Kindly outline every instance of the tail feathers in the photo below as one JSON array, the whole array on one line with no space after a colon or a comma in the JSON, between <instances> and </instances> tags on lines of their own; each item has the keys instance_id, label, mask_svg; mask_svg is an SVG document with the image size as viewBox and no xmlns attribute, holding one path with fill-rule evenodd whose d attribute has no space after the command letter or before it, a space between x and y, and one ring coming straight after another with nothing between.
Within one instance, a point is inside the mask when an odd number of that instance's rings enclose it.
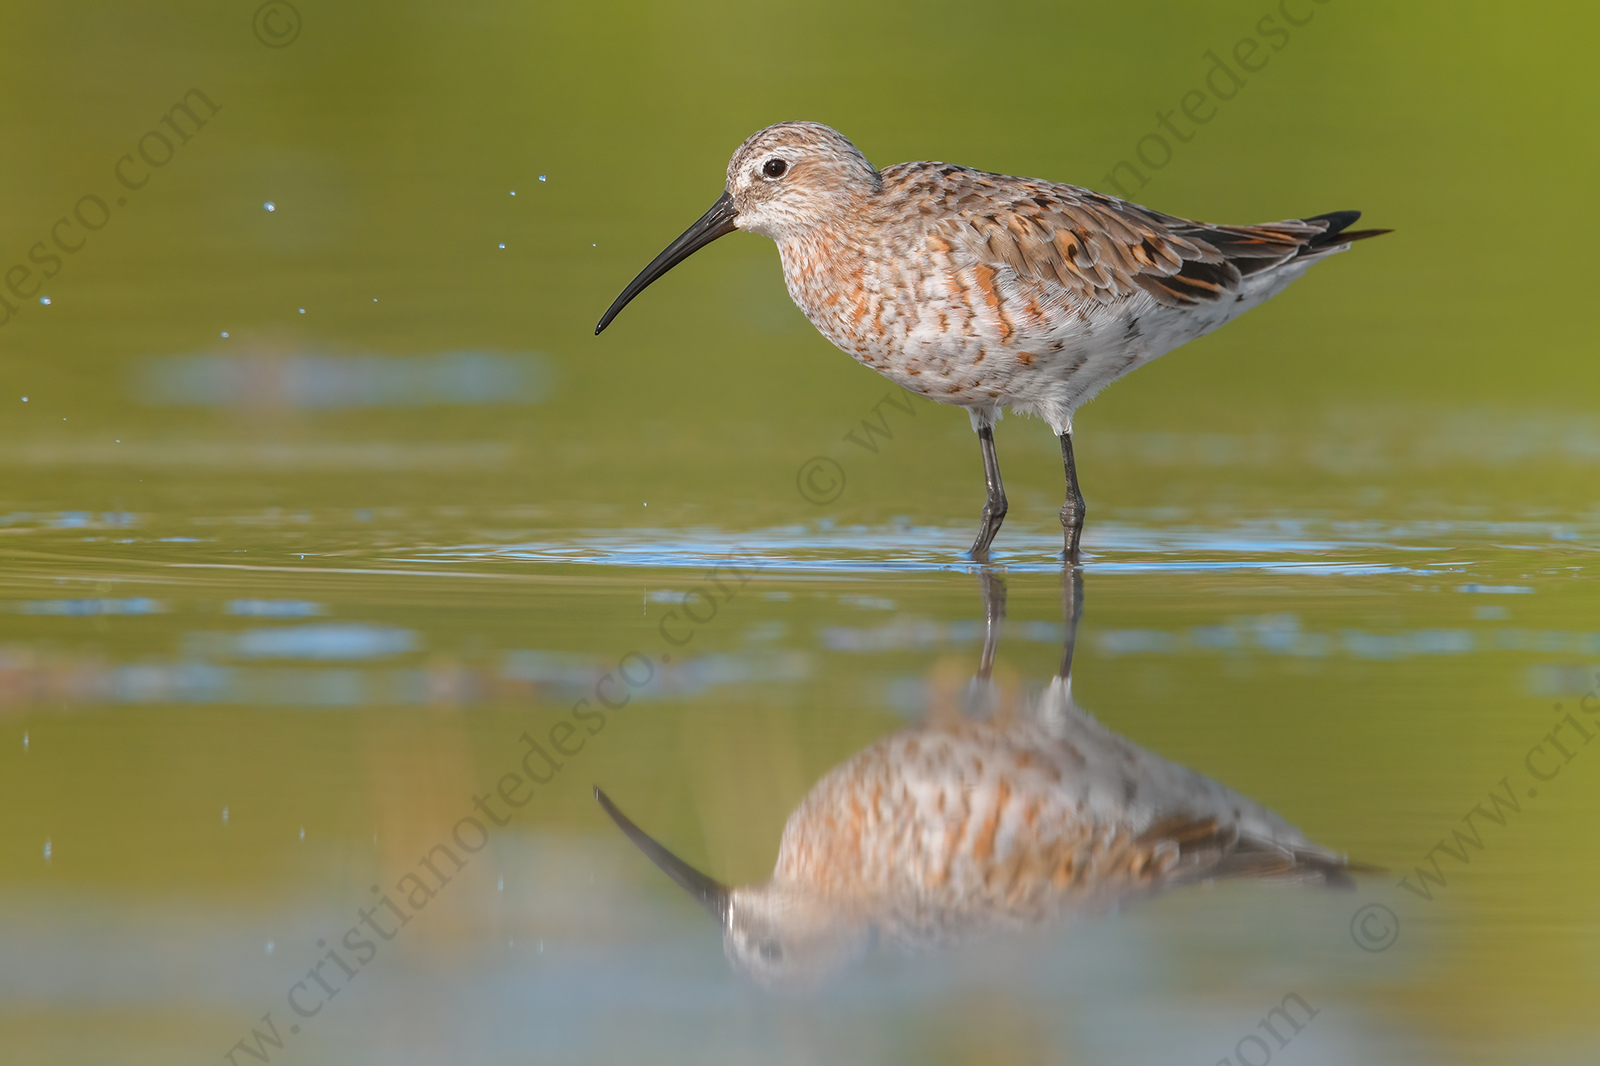
<instances>
[{"instance_id":1,"label":"tail feathers","mask_svg":"<svg viewBox=\"0 0 1600 1066\"><path fill-rule=\"evenodd\" d=\"M1177 860L1162 870L1178 883L1232 879L1244 879L1319 885L1345 889L1355 887L1354 875L1382 872L1381 868L1348 861L1345 856L1308 844L1280 843L1241 833L1236 825L1222 825L1216 817L1196 818L1178 815L1156 821L1138 839L1135 843L1159 844L1169 849L1176 844Z\"/></svg>"},{"instance_id":2,"label":"tail feathers","mask_svg":"<svg viewBox=\"0 0 1600 1066\"><path fill-rule=\"evenodd\" d=\"M1320 234L1313 237L1306 247L1308 251L1316 251L1333 246L1378 236L1392 232L1388 229L1374 229L1354 231L1347 231L1347 227L1360 218L1361 212L1352 210L1327 213L1306 218L1305 222L1327 222L1327 228Z\"/></svg>"},{"instance_id":3,"label":"tail feathers","mask_svg":"<svg viewBox=\"0 0 1600 1066\"><path fill-rule=\"evenodd\" d=\"M1340 889L1351 889L1357 885L1353 875L1381 872L1379 868L1348 862L1344 856L1313 847L1282 846L1245 837L1207 873L1207 879L1236 878L1266 880L1281 883L1320 885Z\"/></svg>"},{"instance_id":4,"label":"tail feathers","mask_svg":"<svg viewBox=\"0 0 1600 1066\"><path fill-rule=\"evenodd\" d=\"M1342 233L1336 238L1330 241L1324 241L1323 245L1346 243L1375 237L1395 232L1391 229L1367 229L1369 230L1350 231Z\"/></svg>"}]
</instances>

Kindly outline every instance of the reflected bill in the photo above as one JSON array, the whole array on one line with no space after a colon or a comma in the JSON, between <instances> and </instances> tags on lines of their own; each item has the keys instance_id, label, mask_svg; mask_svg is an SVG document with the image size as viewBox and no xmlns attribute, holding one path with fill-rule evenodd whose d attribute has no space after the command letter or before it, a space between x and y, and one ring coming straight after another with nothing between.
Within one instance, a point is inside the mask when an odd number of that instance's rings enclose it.
<instances>
[{"instance_id":1,"label":"reflected bill","mask_svg":"<svg viewBox=\"0 0 1600 1066\"><path fill-rule=\"evenodd\" d=\"M983 574L988 633L977 678L956 698L934 705L926 720L871 745L821 778L787 820L773 877L763 883L730 888L694 869L641 830L597 788L600 805L647 856L707 909L723 928L725 949L734 968L768 988L803 988L819 983L859 958L874 941L910 948L948 943L988 931L1024 928L1074 913L1103 913L1113 904L1179 886L1231 877L1349 887L1352 873L1370 871L1311 841L1278 814L1210 778L1173 763L1106 728L1071 698L1070 670L1082 581L1075 571L1068 578L1066 642L1061 670L1036 698L1008 707L989 676L1004 609L1004 588L992 574Z\"/></svg>"}]
</instances>

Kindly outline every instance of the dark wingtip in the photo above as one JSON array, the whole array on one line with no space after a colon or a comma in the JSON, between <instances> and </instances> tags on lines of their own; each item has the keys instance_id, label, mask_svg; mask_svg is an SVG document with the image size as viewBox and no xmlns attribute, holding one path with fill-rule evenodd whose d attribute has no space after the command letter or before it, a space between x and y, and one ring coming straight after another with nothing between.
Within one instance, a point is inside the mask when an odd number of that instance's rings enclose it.
<instances>
[{"instance_id":1,"label":"dark wingtip","mask_svg":"<svg viewBox=\"0 0 1600 1066\"><path fill-rule=\"evenodd\" d=\"M1302 220L1306 222L1324 221L1329 225L1322 236L1330 236L1338 233L1356 221L1361 217L1361 212L1354 210L1342 210L1308 217Z\"/></svg>"},{"instance_id":2,"label":"dark wingtip","mask_svg":"<svg viewBox=\"0 0 1600 1066\"><path fill-rule=\"evenodd\" d=\"M1302 220L1306 222L1322 221L1328 223L1324 232L1313 237L1309 243L1309 248L1318 249L1374 237L1392 232L1390 229L1375 229L1347 232L1347 228L1361 218L1361 211L1345 210L1326 213L1308 217Z\"/></svg>"}]
</instances>

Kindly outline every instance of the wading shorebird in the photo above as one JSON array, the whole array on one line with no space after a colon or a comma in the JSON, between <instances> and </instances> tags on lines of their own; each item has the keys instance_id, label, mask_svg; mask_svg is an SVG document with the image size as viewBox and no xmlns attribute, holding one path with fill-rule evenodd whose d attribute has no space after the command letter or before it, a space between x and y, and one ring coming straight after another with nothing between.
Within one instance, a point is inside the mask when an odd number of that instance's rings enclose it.
<instances>
[{"instance_id":1,"label":"wading shorebird","mask_svg":"<svg viewBox=\"0 0 1600 1066\"><path fill-rule=\"evenodd\" d=\"M692 253L735 229L759 233L777 242L790 296L816 328L835 345L904 388L936 401L966 408L980 441L988 494L971 555L984 561L1008 509L994 447L993 426L1003 408L1042 417L1060 439L1067 486L1062 515L1068 562L1077 560L1085 507L1077 482L1072 443L1073 413L1112 381L1261 303L1327 256L1387 230L1348 231L1360 212L1345 211L1252 226L1215 225L1178 218L1077 186L989 173L939 162L907 162L879 171L840 132L814 122L784 122L759 131L739 146L728 167L726 189L710 210L655 258L620 294L596 326L596 335L641 291Z\"/></svg>"},{"instance_id":2,"label":"wading shorebird","mask_svg":"<svg viewBox=\"0 0 1600 1066\"><path fill-rule=\"evenodd\" d=\"M1108 730L1071 699L1070 670L1082 585L1075 567L1065 596L1068 619L1062 668L1036 701L1010 713L988 676L1004 608L1004 589L991 574L982 574L988 623L979 675L968 690L964 715L947 706L924 723L880 740L825 775L791 814L783 831L775 871L766 883L729 888L688 865L634 824L597 787L596 798L615 823L658 867L699 901L722 926L726 954L735 969L769 987L803 990L825 980L861 955L873 940L915 950L991 930L1025 928L1066 915L1096 912L1167 888L1230 877L1350 886L1350 873L1371 871L1313 843L1279 815L1219 783L1169 761Z\"/></svg>"}]
</instances>

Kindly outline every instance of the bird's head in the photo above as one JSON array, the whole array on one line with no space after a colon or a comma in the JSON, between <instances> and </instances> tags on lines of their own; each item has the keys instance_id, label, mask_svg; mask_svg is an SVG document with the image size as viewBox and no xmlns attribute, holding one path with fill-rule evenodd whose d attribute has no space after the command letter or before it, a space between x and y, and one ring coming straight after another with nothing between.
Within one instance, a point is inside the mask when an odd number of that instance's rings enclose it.
<instances>
[{"instance_id":1,"label":"bird's head","mask_svg":"<svg viewBox=\"0 0 1600 1066\"><path fill-rule=\"evenodd\" d=\"M832 128L817 123L797 121L773 125L749 137L733 155L727 171L727 195L731 197L736 228L781 240L829 222L862 198L882 189L882 176L850 141Z\"/></svg>"},{"instance_id":2,"label":"bird's head","mask_svg":"<svg viewBox=\"0 0 1600 1066\"><path fill-rule=\"evenodd\" d=\"M734 969L763 987L780 992L808 992L848 967L864 953L871 941L871 925L864 917L801 886L772 882L733 889L724 934L724 950Z\"/></svg>"},{"instance_id":3,"label":"bird's head","mask_svg":"<svg viewBox=\"0 0 1600 1066\"><path fill-rule=\"evenodd\" d=\"M661 252L620 294L596 326L597 335L635 297L658 278L699 249L735 230L754 232L782 241L825 225L841 217L882 188L882 177L848 139L828 126L795 120L768 127L749 137L734 154L728 167L726 189L710 210Z\"/></svg>"},{"instance_id":4,"label":"bird's head","mask_svg":"<svg viewBox=\"0 0 1600 1066\"><path fill-rule=\"evenodd\" d=\"M871 942L871 924L863 916L803 887L775 881L731 889L693 868L635 825L597 788L594 794L604 810L643 853L713 916L722 928L725 952L734 969L764 987L781 992L808 992L856 960Z\"/></svg>"}]
</instances>

